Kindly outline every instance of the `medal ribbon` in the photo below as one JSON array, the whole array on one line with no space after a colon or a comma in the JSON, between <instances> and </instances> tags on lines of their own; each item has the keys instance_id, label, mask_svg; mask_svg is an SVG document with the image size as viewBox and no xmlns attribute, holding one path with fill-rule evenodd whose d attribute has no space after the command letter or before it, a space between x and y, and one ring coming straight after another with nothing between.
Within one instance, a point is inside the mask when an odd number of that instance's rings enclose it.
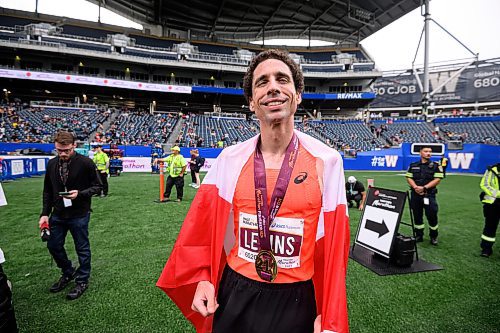
<instances>
[{"instance_id":1,"label":"medal ribbon","mask_svg":"<svg viewBox=\"0 0 500 333\"><path fill-rule=\"evenodd\" d=\"M297 159L299 142L295 132L286 150L285 155L271 199L269 208L267 202L267 190L265 164L260 147L261 142L260 137L255 151L254 158L254 178L255 188L256 210L258 229L260 250L268 250L272 252L270 240L270 233L269 229L280 208L284 198L295 163Z\"/></svg>"}]
</instances>

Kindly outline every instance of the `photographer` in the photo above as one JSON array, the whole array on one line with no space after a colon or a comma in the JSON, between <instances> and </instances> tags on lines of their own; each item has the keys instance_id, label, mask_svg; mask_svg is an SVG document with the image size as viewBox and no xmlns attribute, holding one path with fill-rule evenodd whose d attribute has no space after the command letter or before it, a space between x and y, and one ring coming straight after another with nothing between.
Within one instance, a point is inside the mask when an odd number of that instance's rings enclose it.
<instances>
[{"instance_id":1,"label":"photographer","mask_svg":"<svg viewBox=\"0 0 500 333\"><path fill-rule=\"evenodd\" d=\"M346 191L346 196L349 208L353 207L353 201L355 202L356 206L359 210L363 210L364 204L366 197L366 193L364 185L353 176L349 176L346 185L345 183Z\"/></svg>"},{"instance_id":2,"label":"photographer","mask_svg":"<svg viewBox=\"0 0 500 333\"><path fill-rule=\"evenodd\" d=\"M91 254L88 234L88 226L90 218L91 204L91 196L101 193L102 185L96 167L92 160L75 152L75 138L70 132L61 131L56 134L55 141L55 146L58 156L49 161L45 176L43 192L43 207L39 222L42 233L48 222L50 233L47 243L47 248L62 272L60 279L50 287L50 292L56 293L65 289L74 278L77 285L67 295L68 299L73 300L81 296L87 290L91 267ZM74 268L64 248L65 240L68 231L72 234L79 263L79 268Z\"/></svg>"}]
</instances>

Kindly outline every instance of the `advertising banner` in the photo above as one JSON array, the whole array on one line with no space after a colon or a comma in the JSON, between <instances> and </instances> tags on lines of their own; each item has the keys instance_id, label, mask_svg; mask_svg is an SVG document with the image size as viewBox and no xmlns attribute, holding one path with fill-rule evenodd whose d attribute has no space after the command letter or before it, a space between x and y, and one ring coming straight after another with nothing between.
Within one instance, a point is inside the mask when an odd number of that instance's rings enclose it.
<instances>
[{"instance_id":1,"label":"advertising banner","mask_svg":"<svg viewBox=\"0 0 500 333\"><path fill-rule=\"evenodd\" d=\"M480 62L478 66L470 66L459 74L460 68L429 73L430 87L431 92L439 88L432 97L430 101L437 105L470 103L479 102L495 102L500 100L500 65L491 63L485 62ZM421 104L422 93L415 77L409 70L397 76L384 76L376 81L374 86L376 97L370 106L376 108L383 107L389 107L416 106ZM448 78L450 81L440 87ZM420 75L420 79L423 80L423 75Z\"/></svg>"}]
</instances>

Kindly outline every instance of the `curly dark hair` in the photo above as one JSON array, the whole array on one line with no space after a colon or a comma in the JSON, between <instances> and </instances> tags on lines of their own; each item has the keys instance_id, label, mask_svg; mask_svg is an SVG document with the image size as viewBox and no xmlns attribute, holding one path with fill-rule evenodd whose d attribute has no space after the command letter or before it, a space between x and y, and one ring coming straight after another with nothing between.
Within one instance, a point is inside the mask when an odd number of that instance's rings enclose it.
<instances>
[{"instance_id":1,"label":"curly dark hair","mask_svg":"<svg viewBox=\"0 0 500 333\"><path fill-rule=\"evenodd\" d=\"M291 58L287 52L280 50L274 49L270 49L260 53L252 59L246 72L243 81L243 85L244 95L248 103L252 95L252 91L253 75L255 70L258 65L266 60L270 59L274 59L279 60L286 64L289 68L292 74L293 81L296 89L297 93L302 93L304 86L304 79L303 74L298 64Z\"/></svg>"}]
</instances>

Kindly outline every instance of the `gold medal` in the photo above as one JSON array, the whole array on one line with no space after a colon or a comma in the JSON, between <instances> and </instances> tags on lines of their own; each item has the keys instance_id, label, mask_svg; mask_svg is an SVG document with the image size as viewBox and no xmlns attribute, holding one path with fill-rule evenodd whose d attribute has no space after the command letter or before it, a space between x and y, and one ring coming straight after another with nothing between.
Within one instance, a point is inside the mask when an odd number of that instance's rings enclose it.
<instances>
[{"instance_id":1,"label":"gold medal","mask_svg":"<svg viewBox=\"0 0 500 333\"><path fill-rule=\"evenodd\" d=\"M270 282L274 281L278 273L278 269L276 260L272 252L268 250L260 250L256 257L255 264L256 270L258 275L264 280Z\"/></svg>"}]
</instances>

